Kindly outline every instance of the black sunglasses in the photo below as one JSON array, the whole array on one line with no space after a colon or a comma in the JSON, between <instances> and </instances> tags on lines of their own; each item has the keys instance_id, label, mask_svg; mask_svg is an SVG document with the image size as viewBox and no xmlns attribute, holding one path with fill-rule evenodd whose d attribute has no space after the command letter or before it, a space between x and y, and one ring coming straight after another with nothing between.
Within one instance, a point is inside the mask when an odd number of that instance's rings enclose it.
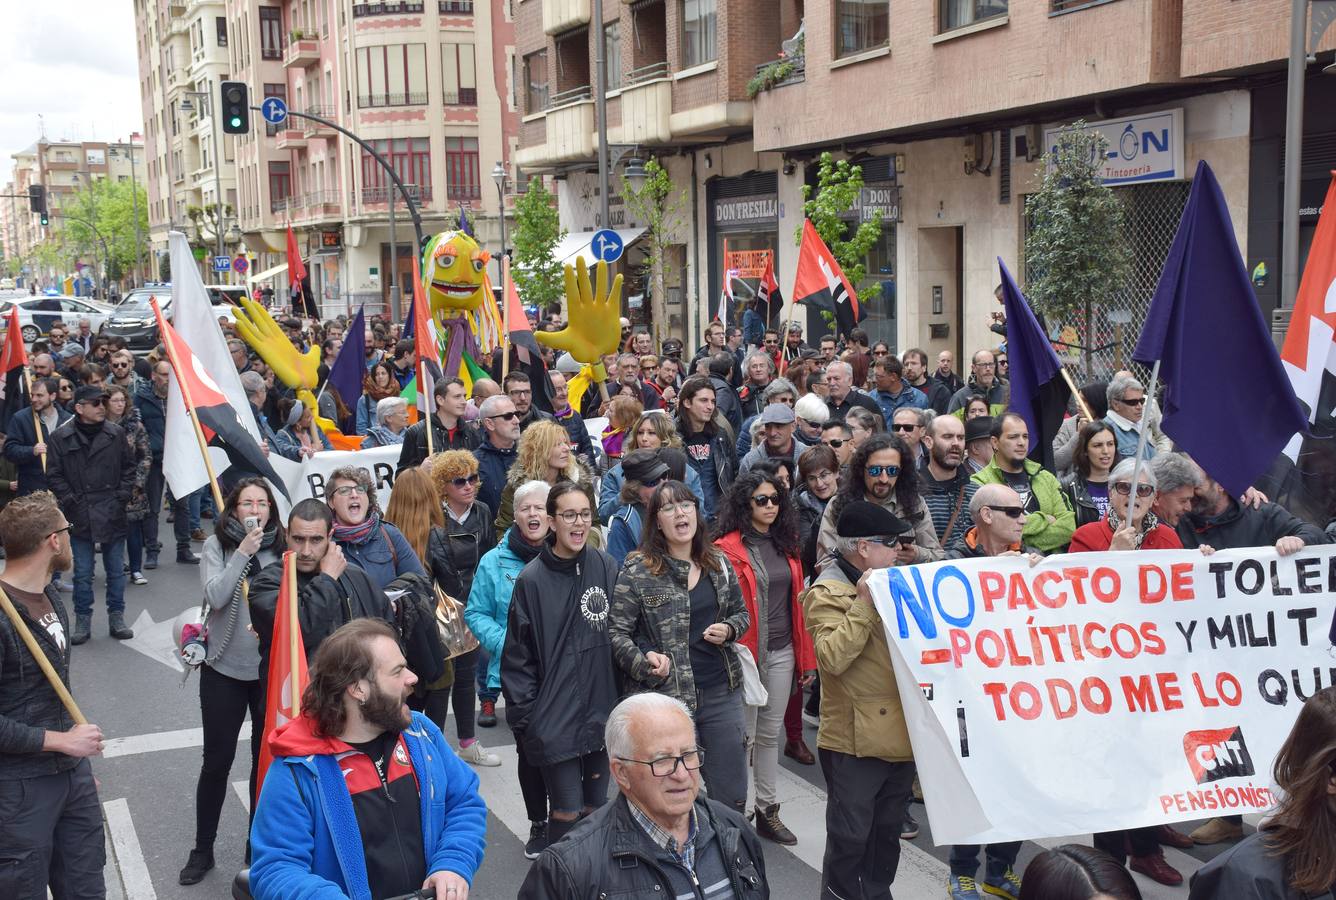
<instances>
[{"instance_id":1,"label":"black sunglasses","mask_svg":"<svg viewBox=\"0 0 1336 900\"><path fill-rule=\"evenodd\" d=\"M71 531L73 524L68 524L65 526L55 530L46 535L44 539L48 538L52 536Z\"/></svg>"},{"instance_id":2,"label":"black sunglasses","mask_svg":"<svg viewBox=\"0 0 1336 900\"><path fill-rule=\"evenodd\" d=\"M897 423L892 426L892 430L898 432L911 432L918 426L913 424Z\"/></svg>"},{"instance_id":3,"label":"black sunglasses","mask_svg":"<svg viewBox=\"0 0 1336 900\"><path fill-rule=\"evenodd\" d=\"M500 414L496 414L486 417L489 419L504 419L508 421L518 418L519 414L515 411L512 411Z\"/></svg>"},{"instance_id":4,"label":"black sunglasses","mask_svg":"<svg viewBox=\"0 0 1336 900\"><path fill-rule=\"evenodd\" d=\"M841 448L846 441L843 439L830 439L823 442L825 445L835 449Z\"/></svg>"},{"instance_id":5,"label":"black sunglasses","mask_svg":"<svg viewBox=\"0 0 1336 900\"><path fill-rule=\"evenodd\" d=\"M757 494L751 497L751 501L757 506L763 508L771 505L778 506L780 502L778 494L763 495Z\"/></svg>"},{"instance_id":6,"label":"black sunglasses","mask_svg":"<svg viewBox=\"0 0 1336 900\"><path fill-rule=\"evenodd\" d=\"M1017 519L1024 514L1024 508L1017 506L1008 506L988 505L987 508L996 512L1002 513L1012 519Z\"/></svg>"},{"instance_id":7,"label":"black sunglasses","mask_svg":"<svg viewBox=\"0 0 1336 900\"><path fill-rule=\"evenodd\" d=\"M1122 399L1119 401L1127 405L1139 406L1144 405L1146 401L1146 396L1134 399Z\"/></svg>"}]
</instances>

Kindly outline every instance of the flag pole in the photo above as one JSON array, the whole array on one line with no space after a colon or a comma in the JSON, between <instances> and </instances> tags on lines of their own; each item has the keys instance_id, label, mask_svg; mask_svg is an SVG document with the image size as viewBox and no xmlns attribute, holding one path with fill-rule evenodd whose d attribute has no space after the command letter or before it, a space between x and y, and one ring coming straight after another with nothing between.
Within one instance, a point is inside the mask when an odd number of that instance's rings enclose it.
<instances>
[{"instance_id":1,"label":"flag pole","mask_svg":"<svg viewBox=\"0 0 1336 900\"><path fill-rule=\"evenodd\" d=\"M503 282L502 307L503 325L501 338L502 354L502 380L509 374L510 324L510 305L509 301L510 281L510 263L508 255L503 253L502 260L502 274Z\"/></svg>"},{"instance_id":2,"label":"flag pole","mask_svg":"<svg viewBox=\"0 0 1336 900\"><path fill-rule=\"evenodd\" d=\"M25 366L24 373L26 382L29 393L30 405L34 425L36 442L45 443L41 440L42 434L39 414L31 404L32 389L33 383L30 369ZM40 455L43 471L45 474L47 470L47 455L45 452Z\"/></svg>"},{"instance_id":3,"label":"flag pole","mask_svg":"<svg viewBox=\"0 0 1336 900\"><path fill-rule=\"evenodd\" d=\"M1089 421L1095 421L1096 417L1075 383L1070 373L1064 366L1060 366L1060 371L1074 398L1082 415Z\"/></svg>"},{"instance_id":4,"label":"flag pole","mask_svg":"<svg viewBox=\"0 0 1336 900\"><path fill-rule=\"evenodd\" d=\"M432 420L435 414L434 409L429 409L423 417L424 423L428 457L434 455L432 425ZM424 360L419 360L417 378L418 390L420 395L425 384L426 365ZM434 404L434 396L428 399L429 403Z\"/></svg>"},{"instance_id":5,"label":"flag pole","mask_svg":"<svg viewBox=\"0 0 1336 900\"><path fill-rule=\"evenodd\" d=\"M225 505L215 471L207 450L207 444L199 418L190 395L187 380L180 376L181 365L175 351L174 342L162 327L166 324L156 300L152 300L153 306L159 322L160 330L167 339L163 342L168 354L170 364L177 375L178 387L182 394L183 403L190 418L204 463L212 494L218 510L222 510Z\"/></svg>"},{"instance_id":6,"label":"flag pole","mask_svg":"<svg viewBox=\"0 0 1336 900\"><path fill-rule=\"evenodd\" d=\"M46 655L41 649L6 592L0 587L0 603L18 635L36 660L39 667L76 724L81 725L87 724L87 720L82 713Z\"/></svg>"},{"instance_id":7,"label":"flag pole","mask_svg":"<svg viewBox=\"0 0 1336 900\"><path fill-rule=\"evenodd\" d=\"M1130 524L1135 504L1135 494L1139 481L1139 474L1144 462L1143 457L1148 438L1149 426L1147 418L1149 410L1149 404L1157 384L1161 361L1157 358L1153 364L1149 383L1146 388L1145 395L1146 402L1143 406L1133 468L1131 477L1132 493L1129 497L1129 503L1127 515L1128 524Z\"/></svg>"},{"instance_id":8,"label":"flag pole","mask_svg":"<svg viewBox=\"0 0 1336 900\"><path fill-rule=\"evenodd\" d=\"M289 586L288 607L289 623L289 698L294 720L299 714L301 697L295 696L298 686L298 654L303 652L301 645L298 609L296 555L294 551L285 551L286 580Z\"/></svg>"}]
</instances>

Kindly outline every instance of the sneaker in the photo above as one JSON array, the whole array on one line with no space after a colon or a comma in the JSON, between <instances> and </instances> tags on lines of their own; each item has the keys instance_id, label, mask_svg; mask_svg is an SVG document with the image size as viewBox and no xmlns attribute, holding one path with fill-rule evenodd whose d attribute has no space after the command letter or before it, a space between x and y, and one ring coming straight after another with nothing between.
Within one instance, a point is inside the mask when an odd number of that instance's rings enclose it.
<instances>
[{"instance_id":1,"label":"sneaker","mask_svg":"<svg viewBox=\"0 0 1336 900\"><path fill-rule=\"evenodd\" d=\"M501 766L501 760L499 756L486 750L480 742L476 740L467 747L460 748L457 753L458 757L471 764L489 767Z\"/></svg>"},{"instance_id":2,"label":"sneaker","mask_svg":"<svg viewBox=\"0 0 1336 900\"><path fill-rule=\"evenodd\" d=\"M976 881L972 876L952 875L948 879L948 900L980 900Z\"/></svg>"},{"instance_id":3,"label":"sneaker","mask_svg":"<svg viewBox=\"0 0 1336 900\"><path fill-rule=\"evenodd\" d=\"M524 855L527 860L536 860L547 845L546 835L547 831L547 822L531 822L530 836L524 847Z\"/></svg>"},{"instance_id":4,"label":"sneaker","mask_svg":"<svg viewBox=\"0 0 1336 900\"><path fill-rule=\"evenodd\" d=\"M1005 870L999 873L991 873L986 875L981 886L983 894L1004 898L1004 900L1019 900L1021 885L1021 880L1009 865Z\"/></svg>"},{"instance_id":5,"label":"sneaker","mask_svg":"<svg viewBox=\"0 0 1336 900\"><path fill-rule=\"evenodd\" d=\"M131 572L131 583L135 585L147 585L148 581L142 572L138 571Z\"/></svg>"},{"instance_id":6,"label":"sneaker","mask_svg":"<svg viewBox=\"0 0 1336 900\"><path fill-rule=\"evenodd\" d=\"M480 704L481 708L480 712L477 718L477 724L481 727L487 727L489 728L497 726L497 718L495 710L495 700L483 699Z\"/></svg>"},{"instance_id":7,"label":"sneaker","mask_svg":"<svg viewBox=\"0 0 1336 900\"><path fill-rule=\"evenodd\" d=\"M920 832L919 824L907 810L904 819L902 823L900 837L904 840L911 840L917 837Z\"/></svg>"},{"instance_id":8,"label":"sneaker","mask_svg":"<svg viewBox=\"0 0 1336 900\"><path fill-rule=\"evenodd\" d=\"M1242 824L1230 822L1222 818L1214 818L1190 833L1191 838L1196 844L1207 845L1239 841L1243 836Z\"/></svg>"},{"instance_id":9,"label":"sneaker","mask_svg":"<svg viewBox=\"0 0 1336 900\"><path fill-rule=\"evenodd\" d=\"M211 851L196 850L191 851L186 865L181 871L179 877L179 885L193 885L199 883L207 872L216 865Z\"/></svg>"},{"instance_id":10,"label":"sneaker","mask_svg":"<svg viewBox=\"0 0 1336 900\"><path fill-rule=\"evenodd\" d=\"M1169 886L1178 886L1182 884L1183 878L1182 874L1167 863L1161 851L1147 856L1131 856L1128 865L1132 871L1139 872L1157 882Z\"/></svg>"},{"instance_id":11,"label":"sneaker","mask_svg":"<svg viewBox=\"0 0 1336 900\"><path fill-rule=\"evenodd\" d=\"M779 818L780 805L774 804L764 808L756 807L755 825L758 836L782 845L791 846L798 844L798 840Z\"/></svg>"}]
</instances>

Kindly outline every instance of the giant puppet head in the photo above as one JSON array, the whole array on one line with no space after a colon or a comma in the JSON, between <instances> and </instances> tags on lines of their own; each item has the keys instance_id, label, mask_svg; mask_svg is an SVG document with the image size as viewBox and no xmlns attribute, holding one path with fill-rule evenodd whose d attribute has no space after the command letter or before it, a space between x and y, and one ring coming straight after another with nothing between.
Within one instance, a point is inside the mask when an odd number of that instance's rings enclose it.
<instances>
[{"instance_id":1,"label":"giant puppet head","mask_svg":"<svg viewBox=\"0 0 1336 900\"><path fill-rule=\"evenodd\" d=\"M428 298L433 320L453 316L460 312L477 312L490 294L486 268L491 256L477 244L473 238L463 232L452 231L438 234L429 239L423 253L422 283Z\"/></svg>"}]
</instances>

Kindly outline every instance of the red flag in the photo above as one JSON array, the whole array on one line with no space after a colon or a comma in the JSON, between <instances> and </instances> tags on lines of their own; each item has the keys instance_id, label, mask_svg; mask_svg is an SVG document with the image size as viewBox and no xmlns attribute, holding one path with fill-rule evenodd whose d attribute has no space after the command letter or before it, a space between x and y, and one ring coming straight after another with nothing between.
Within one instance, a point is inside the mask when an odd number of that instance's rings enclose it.
<instances>
[{"instance_id":1,"label":"red flag","mask_svg":"<svg viewBox=\"0 0 1336 900\"><path fill-rule=\"evenodd\" d=\"M514 281L509 276L508 266L505 273L505 293L509 323L509 341L515 347L518 359L525 364L530 363L532 357L540 357L541 353L518 295Z\"/></svg>"},{"instance_id":2,"label":"red flag","mask_svg":"<svg viewBox=\"0 0 1336 900\"><path fill-rule=\"evenodd\" d=\"M307 275L306 267L302 260L295 235L290 224L287 229L287 241L286 245L287 261L290 287L301 291L301 282Z\"/></svg>"},{"instance_id":3,"label":"red flag","mask_svg":"<svg viewBox=\"0 0 1336 900\"><path fill-rule=\"evenodd\" d=\"M28 360L18 315L18 305L11 306L7 319L6 333L3 348L0 352L0 374L3 378L0 382L0 428L5 427L12 415L27 404L24 375Z\"/></svg>"},{"instance_id":4,"label":"red flag","mask_svg":"<svg viewBox=\"0 0 1336 900\"><path fill-rule=\"evenodd\" d=\"M1281 355L1282 361L1298 398L1305 405L1314 435L1326 437L1336 433L1336 375L1332 375L1336 367L1336 170L1334 172L1315 231Z\"/></svg>"},{"instance_id":5,"label":"red flag","mask_svg":"<svg viewBox=\"0 0 1336 900\"><path fill-rule=\"evenodd\" d=\"M759 282L756 295L759 302L766 305L770 308L762 314L769 320L771 311L783 303L778 284L774 274L773 263L773 252L767 252L765 268Z\"/></svg>"},{"instance_id":6,"label":"red flag","mask_svg":"<svg viewBox=\"0 0 1336 900\"><path fill-rule=\"evenodd\" d=\"M805 219L799 254L794 291L794 302L813 305L826 309L835 316L838 331L846 336L864 317L854 290L835 258L810 221Z\"/></svg>"},{"instance_id":7,"label":"red flag","mask_svg":"<svg viewBox=\"0 0 1336 900\"><path fill-rule=\"evenodd\" d=\"M264 731L262 736L256 778L256 801L259 795L267 769L273 760L270 737L278 728L300 715L301 697L309 680L304 645L297 613L297 581L294 550L283 553L283 571L275 614L268 667Z\"/></svg>"},{"instance_id":8,"label":"red flag","mask_svg":"<svg viewBox=\"0 0 1336 900\"><path fill-rule=\"evenodd\" d=\"M425 296L422 284L420 262L416 254L413 263L413 336L415 343L415 367L417 383L417 405L421 418L429 418L434 412L433 394L435 382L443 376L435 328L431 318L430 305Z\"/></svg>"}]
</instances>

